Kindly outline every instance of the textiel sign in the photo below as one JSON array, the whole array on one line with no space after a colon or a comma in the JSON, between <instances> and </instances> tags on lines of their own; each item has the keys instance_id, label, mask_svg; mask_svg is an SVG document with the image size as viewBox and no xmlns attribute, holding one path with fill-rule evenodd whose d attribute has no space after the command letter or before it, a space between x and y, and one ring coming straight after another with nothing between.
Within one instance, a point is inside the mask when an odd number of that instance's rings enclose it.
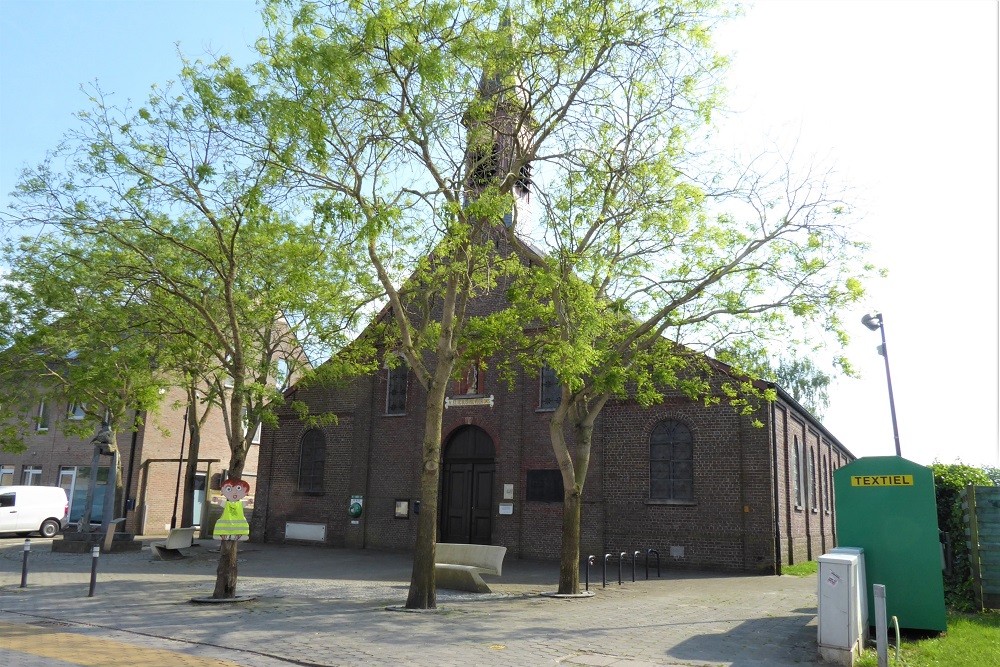
<instances>
[{"instance_id":1,"label":"textiel sign","mask_svg":"<svg viewBox=\"0 0 1000 667\"><path fill-rule=\"evenodd\" d=\"M899 486L914 486L914 480L912 475L857 475L851 476L851 487L876 487Z\"/></svg>"}]
</instances>

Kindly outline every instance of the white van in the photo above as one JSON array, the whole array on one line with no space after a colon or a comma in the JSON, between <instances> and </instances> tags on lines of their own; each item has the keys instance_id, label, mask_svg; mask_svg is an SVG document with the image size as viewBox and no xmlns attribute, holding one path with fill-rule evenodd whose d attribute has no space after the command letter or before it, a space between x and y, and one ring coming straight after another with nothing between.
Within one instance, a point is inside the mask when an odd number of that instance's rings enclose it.
<instances>
[{"instance_id":1,"label":"white van","mask_svg":"<svg viewBox=\"0 0 1000 667\"><path fill-rule=\"evenodd\" d=\"M37 531L44 537L52 537L68 526L69 505L65 490L60 487L36 486L0 486L0 533L13 532L24 534Z\"/></svg>"}]
</instances>

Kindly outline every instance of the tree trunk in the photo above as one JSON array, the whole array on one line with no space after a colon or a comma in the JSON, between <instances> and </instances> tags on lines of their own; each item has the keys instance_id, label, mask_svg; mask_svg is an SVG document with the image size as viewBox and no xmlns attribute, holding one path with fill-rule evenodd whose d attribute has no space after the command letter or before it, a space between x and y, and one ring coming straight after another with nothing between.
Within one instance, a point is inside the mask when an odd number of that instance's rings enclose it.
<instances>
[{"instance_id":1,"label":"tree trunk","mask_svg":"<svg viewBox=\"0 0 1000 667\"><path fill-rule=\"evenodd\" d=\"M111 519L121 518L126 516L124 505L124 478L123 473L122 458L119 452L119 456L112 458L116 463L116 470L113 471L115 488L114 505L113 512ZM116 442L116 433L112 432L113 442Z\"/></svg>"},{"instance_id":2,"label":"tree trunk","mask_svg":"<svg viewBox=\"0 0 1000 667\"><path fill-rule=\"evenodd\" d=\"M608 398L604 396L597 398L594 408L589 408L584 400L572 406L574 441L574 452L570 453L568 444L565 440L562 424L562 410L556 410L559 415L558 424L550 425L550 435L561 470L569 462L570 469L563 472L564 486L564 501L559 590L560 594L579 594L579 581L582 496L591 454L594 421ZM572 483L567 484L568 477Z\"/></svg>"},{"instance_id":3,"label":"tree trunk","mask_svg":"<svg viewBox=\"0 0 1000 667\"><path fill-rule=\"evenodd\" d=\"M237 557L238 540L221 540L219 563L217 569L217 578L215 587L212 597L216 599L226 599L235 597L238 570Z\"/></svg>"},{"instance_id":4,"label":"tree trunk","mask_svg":"<svg viewBox=\"0 0 1000 667\"><path fill-rule=\"evenodd\" d=\"M213 598L231 598L235 597L238 570L237 565L237 540L221 540L219 564L217 570L217 578ZM233 450L230 461L229 477L233 479L241 479L242 471L245 464L246 452L241 442L240 446Z\"/></svg>"},{"instance_id":5,"label":"tree trunk","mask_svg":"<svg viewBox=\"0 0 1000 667\"><path fill-rule=\"evenodd\" d=\"M188 434L190 442L184 475L183 488L181 522L180 527L189 527L196 524L193 514L194 500L194 487L198 464L200 445L200 426L197 422L196 410L192 409L188 418Z\"/></svg>"},{"instance_id":6,"label":"tree trunk","mask_svg":"<svg viewBox=\"0 0 1000 667\"><path fill-rule=\"evenodd\" d=\"M436 591L434 566L438 508L438 496L441 454L441 435L445 395L448 385L447 374L438 373L442 378L435 377L428 392L426 410L421 479L421 506L418 522L410 586L405 608L410 609L436 609Z\"/></svg>"},{"instance_id":7,"label":"tree trunk","mask_svg":"<svg viewBox=\"0 0 1000 667\"><path fill-rule=\"evenodd\" d=\"M562 542L558 594L579 595L579 579L581 508L581 493L576 487L565 490L564 499L562 533Z\"/></svg>"}]
</instances>

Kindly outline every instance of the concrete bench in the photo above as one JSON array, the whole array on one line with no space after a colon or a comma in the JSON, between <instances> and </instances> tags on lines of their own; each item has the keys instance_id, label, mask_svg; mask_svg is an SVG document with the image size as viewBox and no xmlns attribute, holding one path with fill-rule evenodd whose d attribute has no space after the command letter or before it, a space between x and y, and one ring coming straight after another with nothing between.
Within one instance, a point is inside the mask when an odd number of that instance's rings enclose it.
<instances>
[{"instance_id":1,"label":"concrete bench","mask_svg":"<svg viewBox=\"0 0 1000 667\"><path fill-rule=\"evenodd\" d=\"M471 544L436 543L435 560L436 586L440 588L468 591L480 593L490 593L492 589L481 579L481 574L501 575L503 561L507 548L502 546Z\"/></svg>"},{"instance_id":2,"label":"concrete bench","mask_svg":"<svg viewBox=\"0 0 1000 667\"><path fill-rule=\"evenodd\" d=\"M151 544L151 549L156 557L162 560L177 560L185 557L180 549L192 547L196 527L170 529L166 541Z\"/></svg>"}]
</instances>

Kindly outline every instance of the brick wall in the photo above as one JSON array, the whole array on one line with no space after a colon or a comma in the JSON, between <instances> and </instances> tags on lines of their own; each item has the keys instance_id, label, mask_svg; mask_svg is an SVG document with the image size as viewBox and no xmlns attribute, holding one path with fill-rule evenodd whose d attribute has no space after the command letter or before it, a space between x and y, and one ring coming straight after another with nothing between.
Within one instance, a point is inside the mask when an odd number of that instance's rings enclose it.
<instances>
[{"instance_id":1,"label":"brick wall","mask_svg":"<svg viewBox=\"0 0 1000 667\"><path fill-rule=\"evenodd\" d=\"M785 400L777 400L770 411L773 416L778 486L778 521L781 528L779 551L781 564L792 564L815 559L836 545L835 522L835 501L832 480L833 471L855 459L851 454L817 425L804 410ZM798 460L798 478L802 488L800 494L795 493L795 464ZM797 442L801 453L796 457L795 452Z\"/></svg>"},{"instance_id":2,"label":"brick wall","mask_svg":"<svg viewBox=\"0 0 1000 667\"><path fill-rule=\"evenodd\" d=\"M174 388L165 393L158 410L144 414L143 423L135 434L135 447L132 429L124 429L115 434L122 466L123 484L127 483L131 466L131 483L128 496L136 500L136 511L128 513L125 529L140 534L162 534L171 522L177 485L177 471L183 425L184 391ZM15 471L14 484L20 484L24 466L41 466L41 485L59 486L61 467L90 468L93 454L92 439L66 435L60 422L66 418L67 405L51 405L50 410L50 425L47 431L40 432L33 428L26 434L27 451L18 455L0 452L0 465L13 467ZM199 472L216 472L229 464L230 454L221 415L216 409L203 430L199 459L218 459L220 463L203 463L199 465ZM258 447L252 445L243 476L251 483L253 493L256 479ZM110 457L101 457L100 466L110 465ZM188 444L185 436L184 464L189 454ZM181 500L176 513L179 521Z\"/></svg>"},{"instance_id":3,"label":"brick wall","mask_svg":"<svg viewBox=\"0 0 1000 667\"><path fill-rule=\"evenodd\" d=\"M825 461L828 473L848 461L849 454L792 405L779 401L750 417L740 417L726 404L708 407L671 393L663 404L646 409L630 401L609 402L595 426L590 467L583 494L581 555L626 552L656 548L665 566L773 573L781 564L815 557L834 544L832 505L825 504L831 487L820 479ZM314 414L336 413L338 424L322 427L327 443L323 493L306 494L297 490L299 446L307 427L286 409L277 429L265 429L260 468L260 502L254 516L254 539L282 541L288 520L326 525L328 545L398 550L412 549L416 520L394 517L395 500L418 500L425 397L420 385L409 375L405 415L385 415L386 371L336 390L317 387L296 390L294 399L305 402ZM491 437L495 451L492 526L492 543L506 545L512 557L558 559L562 517L562 504L525 500L527 471L557 468L549 440L550 412L538 410L539 382L537 374L520 372L509 387L490 366L485 370L484 393L494 397L494 406L449 407L443 416L443 451L451 434L466 424L479 427ZM656 423L669 417L688 425L694 437L694 500L689 503L664 503L649 500L649 437ZM796 434L804 452L812 450L817 466L816 509L793 506L789 484L789 449ZM355 525L346 511L352 495L364 496L364 513ZM511 502L514 513L501 516L496 510L500 502ZM513 499L503 499L504 485L513 485ZM763 428L752 426L753 416L764 422Z\"/></svg>"}]
</instances>

